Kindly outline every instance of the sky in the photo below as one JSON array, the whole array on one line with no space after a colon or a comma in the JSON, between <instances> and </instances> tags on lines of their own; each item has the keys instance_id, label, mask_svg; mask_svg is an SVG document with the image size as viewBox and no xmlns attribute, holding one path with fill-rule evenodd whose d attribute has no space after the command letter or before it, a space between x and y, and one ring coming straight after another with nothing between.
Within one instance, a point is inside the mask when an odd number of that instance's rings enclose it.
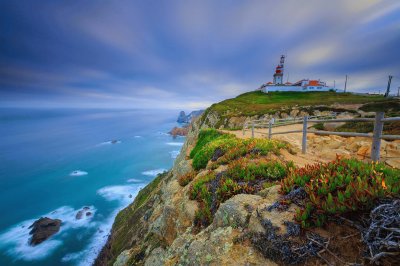
<instances>
[{"instance_id":1,"label":"sky","mask_svg":"<svg viewBox=\"0 0 400 266\"><path fill-rule=\"evenodd\" d=\"M357 92L383 92L387 85L388 75L393 75L391 91L395 94L400 84L400 0L379 1L361 0L304 0L257 1L169 0L147 1L103 0L94 1L86 0L54 0L44 1L0 0L0 107L134 108L181 109L192 110L206 107L213 103L256 89L263 83L270 81L281 54L286 55L284 80L294 82L303 78L320 79L343 90L345 74L349 75L347 90Z\"/></svg>"}]
</instances>

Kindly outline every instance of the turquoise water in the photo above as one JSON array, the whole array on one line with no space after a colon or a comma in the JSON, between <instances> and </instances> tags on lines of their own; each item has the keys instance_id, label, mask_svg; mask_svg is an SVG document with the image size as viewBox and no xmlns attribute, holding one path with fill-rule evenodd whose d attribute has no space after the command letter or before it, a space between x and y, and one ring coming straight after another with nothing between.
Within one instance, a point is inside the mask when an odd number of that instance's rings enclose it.
<instances>
[{"instance_id":1,"label":"turquoise water","mask_svg":"<svg viewBox=\"0 0 400 266\"><path fill-rule=\"evenodd\" d=\"M156 174L170 168L183 143L183 138L174 139L165 133L175 125L177 111L111 110L54 110L0 109L0 214L0 265L90 265L105 242L117 211L131 202L139 189L152 180ZM29 231L28 227L42 215L63 220L60 232L44 242L34 247L28 245ZM77 220L75 214L85 206L89 207L92 214ZM114 145L110 140L119 140Z\"/></svg>"}]
</instances>

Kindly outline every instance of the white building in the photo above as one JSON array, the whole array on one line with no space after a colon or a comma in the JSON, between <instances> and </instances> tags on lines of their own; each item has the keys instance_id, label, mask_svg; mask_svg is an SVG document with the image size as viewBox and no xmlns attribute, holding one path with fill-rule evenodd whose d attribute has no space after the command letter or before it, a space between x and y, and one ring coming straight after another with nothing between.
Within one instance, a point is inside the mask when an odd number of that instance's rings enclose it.
<instances>
[{"instance_id":1,"label":"white building","mask_svg":"<svg viewBox=\"0 0 400 266\"><path fill-rule=\"evenodd\" d=\"M282 55L280 60L280 64L276 68L276 70L273 76L273 82L269 82L262 85L259 89L260 90L266 93L273 91L297 91L301 92L312 91L328 91L334 89L326 85L326 83L319 80L315 80L303 79L292 84L292 83L288 82L283 84L284 60L286 56Z\"/></svg>"}]
</instances>

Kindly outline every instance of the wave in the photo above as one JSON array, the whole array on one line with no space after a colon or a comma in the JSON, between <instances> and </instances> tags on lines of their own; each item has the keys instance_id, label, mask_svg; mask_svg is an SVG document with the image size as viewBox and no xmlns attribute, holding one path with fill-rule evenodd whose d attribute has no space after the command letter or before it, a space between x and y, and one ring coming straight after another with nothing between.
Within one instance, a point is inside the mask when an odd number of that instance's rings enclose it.
<instances>
[{"instance_id":1,"label":"wave","mask_svg":"<svg viewBox=\"0 0 400 266\"><path fill-rule=\"evenodd\" d=\"M123 185L119 185L117 186L107 186L102 188L97 191L97 193L108 201L113 201L118 200L121 204L126 205L133 201L133 198L138 192L142 187L143 186Z\"/></svg>"},{"instance_id":2,"label":"wave","mask_svg":"<svg viewBox=\"0 0 400 266\"><path fill-rule=\"evenodd\" d=\"M155 177L156 176L159 174L163 173L163 172L167 171L167 169L161 168L158 169L150 170L142 172L143 175Z\"/></svg>"},{"instance_id":3,"label":"wave","mask_svg":"<svg viewBox=\"0 0 400 266\"><path fill-rule=\"evenodd\" d=\"M97 193L109 201L119 200L120 204L119 208L114 211L107 219L107 220L101 223L97 223L96 225L98 229L95 233L91 238L90 242L85 250L78 252L66 254L62 259L63 262L68 262L72 261L76 263L81 266L92 265L102 248L106 243L109 235L111 231L112 225L116 216L120 210L128 205L132 202L142 187L142 186L129 186L110 186L104 187L98 190Z\"/></svg>"},{"instance_id":4,"label":"wave","mask_svg":"<svg viewBox=\"0 0 400 266\"><path fill-rule=\"evenodd\" d=\"M135 135L134 138L141 138L143 137L139 135Z\"/></svg>"},{"instance_id":5,"label":"wave","mask_svg":"<svg viewBox=\"0 0 400 266\"><path fill-rule=\"evenodd\" d=\"M31 236L29 233L31 229L28 228L38 219L29 219L11 227L7 231L0 235L0 250L2 249L10 256L16 259L28 261L43 259L53 253L63 243L62 238L66 236L68 230L83 227L92 227L95 225L91 221L96 211L96 209L92 206L88 207L92 215L88 216L84 215L80 220L76 219L76 215L78 211L83 209L84 207L80 209L75 209L69 206L63 206L47 214L41 215L41 217L48 217L52 219L59 219L63 221L59 232L39 245L33 246L29 245L29 240Z\"/></svg>"},{"instance_id":6,"label":"wave","mask_svg":"<svg viewBox=\"0 0 400 266\"><path fill-rule=\"evenodd\" d=\"M80 170L75 170L73 171L68 175L73 176L83 176L88 174L88 172Z\"/></svg>"},{"instance_id":7,"label":"wave","mask_svg":"<svg viewBox=\"0 0 400 266\"><path fill-rule=\"evenodd\" d=\"M169 142L165 144L168 144L166 145L175 146L183 146L184 143L180 142Z\"/></svg>"},{"instance_id":8,"label":"wave","mask_svg":"<svg viewBox=\"0 0 400 266\"><path fill-rule=\"evenodd\" d=\"M169 152L171 156L171 158L176 159L180 153L180 151L176 150L174 151Z\"/></svg>"},{"instance_id":9,"label":"wave","mask_svg":"<svg viewBox=\"0 0 400 266\"><path fill-rule=\"evenodd\" d=\"M132 178L130 179L128 179L127 182L130 183L138 183L143 182L143 180Z\"/></svg>"},{"instance_id":10,"label":"wave","mask_svg":"<svg viewBox=\"0 0 400 266\"><path fill-rule=\"evenodd\" d=\"M98 143L99 146L104 145L116 144L120 144L122 142L119 140L109 140L111 141L106 141L99 144Z\"/></svg>"}]
</instances>

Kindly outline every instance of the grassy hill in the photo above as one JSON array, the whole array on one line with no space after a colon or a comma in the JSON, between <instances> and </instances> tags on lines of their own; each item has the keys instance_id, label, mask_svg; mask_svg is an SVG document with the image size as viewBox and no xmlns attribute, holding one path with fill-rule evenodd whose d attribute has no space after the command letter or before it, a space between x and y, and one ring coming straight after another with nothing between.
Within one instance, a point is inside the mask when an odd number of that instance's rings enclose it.
<instances>
[{"instance_id":1,"label":"grassy hill","mask_svg":"<svg viewBox=\"0 0 400 266\"><path fill-rule=\"evenodd\" d=\"M380 103L390 101L382 96L373 95L358 95L350 93L322 92L271 92L267 94L259 91L254 91L239 95L235 98L225 100L210 107L207 111L213 111L222 116L228 117L235 116L247 116L260 115L272 113L282 109L289 109L295 106L310 106L331 105L336 103L343 104L353 104Z\"/></svg>"}]
</instances>

